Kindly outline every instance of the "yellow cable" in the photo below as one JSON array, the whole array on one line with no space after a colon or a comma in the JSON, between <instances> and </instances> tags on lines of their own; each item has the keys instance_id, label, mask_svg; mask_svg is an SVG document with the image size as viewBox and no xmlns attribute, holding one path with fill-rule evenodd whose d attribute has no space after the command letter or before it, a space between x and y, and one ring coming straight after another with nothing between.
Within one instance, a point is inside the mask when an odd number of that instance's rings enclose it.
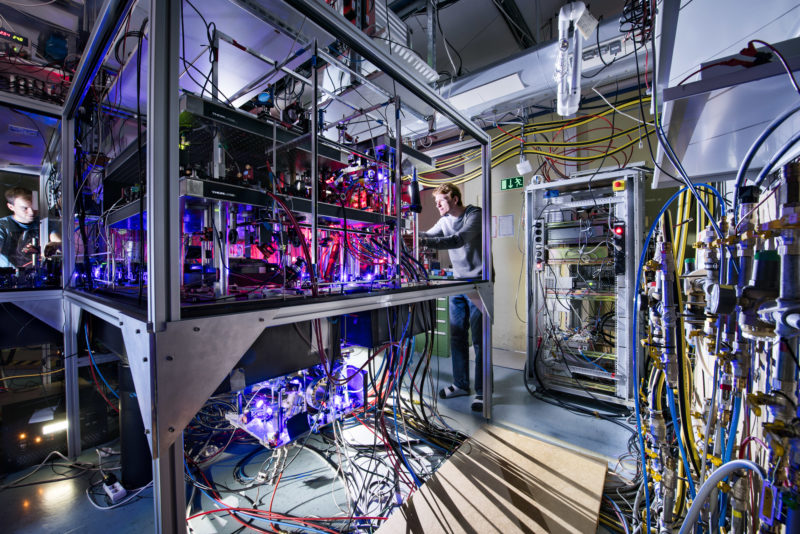
<instances>
[{"instance_id":1,"label":"yellow cable","mask_svg":"<svg viewBox=\"0 0 800 534\"><path fill-rule=\"evenodd\" d=\"M602 138L571 142L557 142L533 141L524 143L524 147L528 148L537 146L570 148L575 147L585 147L604 143L624 136L628 136L635 131L639 131L640 127L638 125L625 130ZM446 170L463 165L466 163L479 159L481 151L471 151L447 159L437 160L435 170L422 173L423 175L432 172ZM520 144L518 141L510 139L498 144L493 142L492 147L493 157L498 156L498 150L511 144L511 146L500 154L504 154L506 150L511 150L515 151L519 150Z\"/></svg>"},{"instance_id":2,"label":"yellow cable","mask_svg":"<svg viewBox=\"0 0 800 534\"><path fill-rule=\"evenodd\" d=\"M681 222L683 222L684 230L681 236L681 242L679 248L679 255L680 267L679 272L683 275L684 262L686 258L686 252L690 226L688 222L687 222L691 215L691 207L694 199L690 192L688 191L684 192L686 196L686 200L684 204L684 212L681 216Z\"/></svg>"},{"instance_id":3,"label":"yellow cable","mask_svg":"<svg viewBox=\"0 0 800 534\"><path fill-rule=\"evenodd\" d=\"M573 127L584 125L612 113L614 109L609 109L599 114L591 116L587 116L585 120L570 123L573 119L543 123L530 124L526 125L525 136L560 131L566 126ZM437 160L437 169L444 168L439 165L448 165L455 162L462 163L469 160L464 158L473 158L480 155L480 149L475 149L464 153ZM515 139L511 136L503 132L492 138L492 143L493 149L501 147L512 141L516 144L519 144L519 140ZM639 104L639 99L616 106L619 111ZM618 135L623 135L639 128L639 124L630 129ZM643 104L648 102L651 98L647 97L640 100ZM520 127L517 127L510 133L514 133ZM536 127L545 127L542 129L536 129ZM595 140L595 142L602 142L602 140ZM563 145L557 144L553 146L561 146ZM565 146L571 146L569 143Z\"/></svg>"},{"instance_id":4,"label":"yellow cable","mask_svg":"<svg viewBox=\"0 0 800 534\"><path fill-rule=\"evenodd\" d=\"M691 363L688 352L688 343L684 342L684 349L682 370L684 386L684 402L685 412L681 414L682 424L686 425L690 438L689 443L686 447L693 458L695 466L701 465L700 455L696 443L697 441L691 417L692 406L691 401L691 392L693 388ZM676 297L679 318L677 335L683 335L686 331L685 318L682 312L683 305L682 285L678 279L678 289Z\"/></svg>"},{"instance_id":5,"label":"yellow cable","mask_svg":"<svg viewBox=\"0 0 800 534\"><path fill-rule=\"evenodd\" d=\"M35 374L21 375L17 375L0 378L0 382L8 380L12 380L17 379L35 377L41 377L50 375L64 371L64 367L56 370L42 373Z\"/></svg>"},{"instance_id":6,"label":"yellow cable","mask_svg":"<svg viewBox=\"0 0 800 534\"><path fill-rule=\"evenodd\" d=\"M684 232L684 225L681 224L686 191L680 194L678 199L677 214L676 218L677 222L675 240L673 243L673 256L678 259L679 255L679 245L681 237ZM679 270L678 265L676 261L676 270Z\"/></svg>"},{"instance_id":7,"label":"yellow cable","mask_svg":"<svg viewBox=\"0 0 800 534\"><path fill-rule=\"evenodd\" d=\"M595 161L614 154L626 149L641 139L641 138L630 141L605 153L587 157L562 156L546 152L531 150L525 150L525 154L540 154L555 159L559 159L573 161ZM422 176L419 177L419 182L423 185L430 187L434 187L442 183L448 182L449 183L460 184L475 178L481 175L482 171L479 167L471 172L441 179L427 179ZM492 159L492 168L518 155L518 151L513 149L505 152L496 159ZM650 130L647 135L653 134L653 130Z\"/></svg>"},{"instance_id":8,"label":"yellow cable","mask_svg":"<svg viewBox=\"0 0 800 534\"><path fill-rule=\"evenodd\" d=\"M685 502L686 490L688 483L683 480L684 474L685 472L683 462L678 462L678 485L676 497L673 510L673 517L679 517L682 515Z\"/></svg>"}]
</instances>

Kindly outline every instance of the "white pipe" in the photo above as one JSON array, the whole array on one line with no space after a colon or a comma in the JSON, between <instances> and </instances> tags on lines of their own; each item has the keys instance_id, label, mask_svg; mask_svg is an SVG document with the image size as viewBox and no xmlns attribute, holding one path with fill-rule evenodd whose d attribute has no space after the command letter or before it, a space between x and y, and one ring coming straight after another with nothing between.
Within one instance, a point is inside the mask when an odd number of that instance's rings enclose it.
<instances>
[{"instance_id":1,"label":"white pipe","mask_svg":"<svg viewBox=\"0 0 800 534\"><path fill-rule=\"evenodd\" d=\"M586 9L585 5L581 0L564 5L559 11L559 44L556 66L555 77L557 84L557 113L562 116L569 116L575 114L579 106L581 94L582 48L582 39L581 34L574 23L582 16ZM571 24L575 25L572 39L569 38L569 29Z\"/></svg>"},{"instance_id":2,"label":"white pipe","mask_svg":"<svg viewBox=\"0 0 800 534\"><path fill-rule=\"evenodd\" d=\"M746 460L733 460L721 466L708 477L699 490L687 514L684 522L678 534L688 534L692 531L704 504L713 490L716 488L718 483L735 471L742 469L748 469L753 471L757 475L760 480L763 480L763 475L759 466L753 462Z\"/></svg>"}]
</instances>

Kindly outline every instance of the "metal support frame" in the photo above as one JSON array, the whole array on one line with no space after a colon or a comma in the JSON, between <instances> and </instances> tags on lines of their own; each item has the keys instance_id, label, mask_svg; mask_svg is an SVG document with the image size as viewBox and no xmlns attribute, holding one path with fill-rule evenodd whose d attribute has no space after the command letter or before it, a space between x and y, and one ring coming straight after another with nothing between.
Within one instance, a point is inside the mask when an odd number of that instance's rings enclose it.
<instances>
[{"instance_id":1,"label":"metal support frame","mask_svg":"<svg viewBox=\"0 0 800 534\"><path fill-rule=\"evenodd\" d=\"M312 265L308 267L311 269L315 276L319 276L318 265L318 216L319 188L317 184L318 170L318 146L319 124L319 109L318 105L319 93L319 86L317 62L318 52L317 40L314 41L312 64L312 105L311 136L311 195L312 207L311 212L312 236L311 259Z\"/></svg>"},{"instance_id":2,"label":"metal support frame","mask_svg":"<svg viewBox=\"0 0 800 534\"><path fill-rule=\"evenodd\" d=\"M398 288L401 282L400 277L400 265L402 241L402 230L401 226L402 222L401 210L402 190L402 159L401 112L401 102L399 96L395 101L395 131L396 135L395 156L394 162L395 170L394 198L395 220L395 265L396 267L394 275L395 279L395 284Z\"/></svg>"},{"instance_id":3,"label":"metal support frame","mask_svg":"<svg viewBox=\"0 0 800 534\"><path fill-rule=\"evenodd\" d=\"M482 145L481 154L481 162L483 174L482 193L483 199L482 220L482 271L484 279L491 281L478 293L484 305L484 312L482 317L483 343L482 351L483 363L483 391L484 405L483 414L486 419L491 418L492 412L493 361L492 354L493 290L493 273L491 223L492 190L491 179L491 143Z\"/></svg>"},{"instance_id":4,"label":"metal support frame","mask_svg":"<svg viewBox=\"0 0 800 534\"><path fill-rule=\"evenodd\" d=\"M80 312L85 311L121 329L153 460L156 532L185 532L185 494L182 431L249 346L267 327L422 301L463 293L481 299L484 305L483 332L485 417L491 417L491 324L493 313L491 271L491 226L490 139L484 131L464 117L388 55L372 46L370 39L325 6L309 0L284 0L287 4L343 41L427 104L449 118L482 144L483 194L483 282L446 282L409 291L398 291L338 300L310 301L289 306L192 319L181 319L180 299L178 145L180 0L150 0L150 33L148 37L147 212L148 287L146 316L140 316L80 291L66 290L65 348L75 353ZM80 82L73 85L64 113L62 155L65 213L74 213L74 117L77 106L99 65L87 63ZM395 210L400 223L402 145L400 131L400 101L396 101L396 136ZM314 111L311 118L312 171L316 171L318 150L317 143L322 127L316 105L320 91L316 72L313 68ZM111 25L104 32L96 32L89 46L96 62L102 59L118 26ZM317 191L312 187L313 268L316 268ZM65 238L65 281L69 281L75 253L70 241ZM114 12L124 3L107 0L105 8ZM64 236L71 233L74 222L66 216ZM71 417L77 422L77 387L72 392L76 396ZM401 247L400 225L396 225L397 254ZM72 444L71 453L80 451L79 436ZM315 47L314 58L327 56ZM77 384L77 358L75 363L73 384ZM179 387L190 382L193 387Z\"/></svg>"},{"instance_id":5,"label":"metal support frame","mask_svg":"<svg viewBox=\"0 0 800 534\"><path fill-rule=\"evenodd\" d=\"M435 0L427 0L426 13L427 25L426 29L427 39L427 60L428 64L433 70L437 70L436 63L437 59L436 54L436 34L435 30L436 4Z\"/></svg>"},{"instance_id":6,"label":"metal support frame","mask_svg":"<svg viewBox=\"0 0 800 534\"><path fill-rule=\"evenodd\" d=\"M180 319L179 289L181 272L178 268L179 247L178 142L179 123L178 116L178 66L180 31L179 23L181 0L150 0L150 32L148 54L147 202L148 288L148 330L157 333L166 331L168 323ZM162 354L152 334L147 340L150 350L147 365L139 369L132 366L132 371L137 373L148 370L151 383L151 448L153 459L155 523L158 532L185 532L186 526L184 515L186 503L183 462L182 426L176 437L161 433L161 422L174 407L161 400L162 394L177 390L181 381L161 384L159 361ZM170 441L172 446L163 446Z\"/></svg>"},{"instance_id":7,"label":"metal support frame","mask_svg":"<svg viewBox=\"0 0 800 534\"><path fill-rule=\"evenodd\" d=\"M78 366L77 357L65 358L64 366L65 394L66 398L67 434L68 456L72 458L77 458L81 452L80 420L79 403L78 372ZM77 353L77 334L79 309L69 305L65 315L64 336L64 355L72 355Z\"/></svg>"}]
</instances>

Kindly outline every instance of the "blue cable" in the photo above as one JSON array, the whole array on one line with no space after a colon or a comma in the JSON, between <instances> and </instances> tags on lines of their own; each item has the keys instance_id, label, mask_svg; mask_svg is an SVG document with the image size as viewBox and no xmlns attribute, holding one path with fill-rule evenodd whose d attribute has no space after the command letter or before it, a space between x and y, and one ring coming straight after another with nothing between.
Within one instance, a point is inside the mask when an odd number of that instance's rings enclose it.
<instances>
[{"instance_id":1,"label":"blue cable","mask_svg":"<svg viewBox=\"0 0 800 534\"><path fill-rule=\"evenodd\" d=\"M689 188L685 186L668 199L662 207L649 230L642 248L640 259L637 270L634 288L634 310L632 322L632 336L631 343L634 374L637 378L634 388L634 403L638 437L644 481L647 533L651 531L650 508L650 500L648 486L648 477L646 469L646 454L642 432L642 428L638 377L639 373L638 364L638 349L639 343L638 334L639 289L641 285L642 272L650 242L660 219L673 202L684 192ZM715 192L714 188L706 184L698 184L697 187L703 187Z\"/></svg>"},{"instance_id":2,"label":"blue cable","mask_svg":"<svg viewBox=\"0 0 800 534\"><path fill-rule=\"evenodd\" d=\"M677 418L673 388L667 386L667 398L670 411L673 422L673 427L678 443L680 453L684 467L685 474L688 481L691 497L694 501L696 494L695 487L691 473L691 469L683 443L680 431L679 432L680 425Z\"/></svg>"},{"instance_id":3,"label":"blue cable","mask_svg":"<svg viewBox=\"0 0 800 534\"><path fill-rule=\"evenodd\" d=\"M87 347L87 351L89 352L91 362L103 382L114 396L119 400L119 396L117 392L113 390L104 377L101 372L94 359L90 346L88 334L88 324L85 324L85 328L84 328Z\"/></svg>"},{"instance_id":4,"label":"blue cable","mask_svg":"<svg viewBox=\"0 0 800 534\"><path fill-rule=\"evenodd\" d=\"M738 427L738 421L741 410L741 397L737 395L734 399L733 413L731 419L731 425L723 455L723 464L728 463L731 459L733 448ZM719 506L720 511L719 524L719 528L725 525L727 503L726 494L722 493L720 495L721 502Z\"/></svg>"},{"instance_id":5,"label":"blue cable","mask_svg":"<svg viewBox=\"0 0 800 534\"><path fill-rule=\"evenodd\" d=\"M287 523L254 515L239 511L232 510L228 512L237 516L242 516L254 518L263 521L283 526L291 527L322 534L326 534L324 531L310 527L301 524ZM196 484L195 487L212 502L217 503L218 501L207 493L203 488ZM191 478L193 482L197 483L197 481L189 469L184 457L184 465L187 475Z\"/></svg>"},{"instance_id":6,"label":"blue cable","mask_svg":"<svg viewBox=\"0 0 800 534\"><path fill-rule=\"evenodd\" d=\"M634 375L636 379L634 385L634 402L638 440L640 449L646 509L646 519L647 533L651 533L650 500L648 485L648 479L646 454L642 432L639 386L638 345L639 344L637 323L639 306L639 290L641 286L641 276L650 240L661 217L666 210L677 197L688 188L684 187L672 196L662 208L650 229L645 240L641 253L640 261L637 270L634 288L634 310L632 322L632 337L631 341Z\"/></svg>"},{"instance_id":7,"label":"blue cable","mask_svg":"<svg viewBox=\"0 0 800 534\"><path fill-rule=\"evenodd\" d=\"M395 397L395 401L393 403L393 410L395 426L395 431L399 450L404 463L409 471L417 487L421 487L422 483L416 475L410 465L403 451L402 443L401 445L400 441L398 427L397 412L396 408L399 401L396 389L394 393ZM407 332L413 316L410 309L409 311L408 318L400 338L401 340L405 338ZM401 384L404 376L398 376L398 380ZM413 353L410 357L409 358L413 357ZM390 326L390 332L391 330L391 324Z\"/></svg>"},{"instance_id":8,"label":"blue cable","mask_svg":"<svg viewBox=\"0 0 800 534\"><path fill-rule=\"evenodd\" d=\"M609 373L609 371L608 371L599 365L594 361L593 361L588 357L586 356L582 350L578 350L579 354L589 363L596 367L605 373Z\"/></svg>"},{"instance_id":9,"label":"blue cable","mask_svg":"<svg viewBox=\"0 0 800 534\"><path fill-rule=\"evenodd\" d=\"M398 448L404 463L409 471L413 479L415 484L418 488L422 486L422 481L417 477L410 465L403 451L403 448L399 436L397 416L396 405L398 401L397 397L397 393L395 390L395 401L393 404L393 410L395 426L395 431L398 444Z\"/></svg>"}]
</instances>

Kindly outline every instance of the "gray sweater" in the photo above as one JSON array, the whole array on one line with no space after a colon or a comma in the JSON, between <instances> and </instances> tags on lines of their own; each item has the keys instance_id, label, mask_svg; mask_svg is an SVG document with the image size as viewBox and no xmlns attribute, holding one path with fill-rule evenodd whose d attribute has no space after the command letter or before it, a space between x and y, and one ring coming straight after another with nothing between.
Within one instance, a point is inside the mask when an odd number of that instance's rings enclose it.
<instances>
[{"instance_id":1,"label":"gray sweater","mask_svg":"<svg viewBox=\"0 0 800 534\"><path fill-rule=\"evenodd\" d=\"M468 204L464 213L459 217L455 217L449 214L441 217L433 227L423 235L428 238L429 246L436 249L447 249L453 266L454 278L480 278L482 274L482 217L481 208Z\"/></svg>"}]
</instances>

